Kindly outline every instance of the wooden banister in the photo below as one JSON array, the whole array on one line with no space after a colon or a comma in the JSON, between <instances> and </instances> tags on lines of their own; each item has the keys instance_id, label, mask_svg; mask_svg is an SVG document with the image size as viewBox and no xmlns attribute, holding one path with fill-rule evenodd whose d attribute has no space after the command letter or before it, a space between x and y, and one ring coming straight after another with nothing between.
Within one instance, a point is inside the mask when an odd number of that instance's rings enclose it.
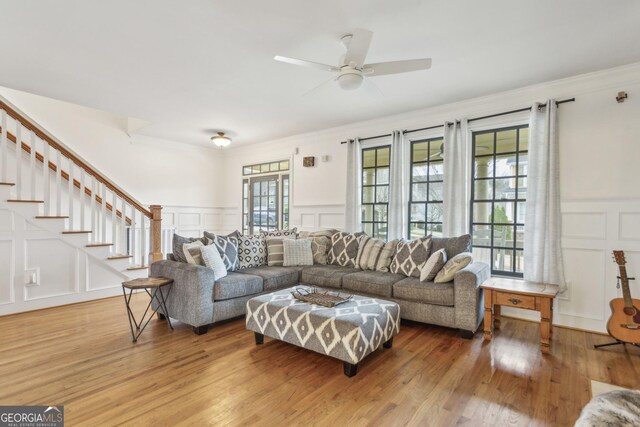
<instances>
[{"instance_id":1,"label":"wooden banister","mask_svg":"<svg viewBox=\"0 0 640 427\"><path fill-rule=\"evenodd\" d=\"M31 155L31 147L23 141L21 144L22 150ZM69 173L65 170L61 170L61 178L69 182L70 177ZM49 160L48 167L53 173L57 172L57 165ZM7 139L16 144L17 139L11 132L7 132ZM40 163L44 163L44 157L41 153L36 151L35 156ZM81 183L77 180L73 178L73 186L81 190ZM90 189L85 187L85 192L86 196L92 197L93 193ZM95 198L96 202L100 204L102 203L102 198L96 193ZM112 212L113 207L110 203L106 202L106 209ZM120 210L116 210L116 215L121 218L123 213ZM127 225L131 225L131 218L127 217L125 218ZM3 130L0 126L0 132Z\"/></svg>"},{"instance_id":2,"label":"wooden banister","mask_svg":"<svg viewBox=\"0 0 640 427\"><path fill-rule=\"evenodd\" d=\"M0 99L0 109L5 110L8 116L21 123L23 127L31 131L49 145L57 150L63 155L91 175L119 197L124 200L148 218L152 219L152 213L148 210L145 207L99 173L93 168L72 152L56 141L34 124L17 112L17 111ZM23 149L25 145L30 148L28 145L21 141ZM15 135L11 141L16 142ZM51 161L49 166L51 169Z\"/></svg>"},{"instance_id":3,"label":"wooden banister","mask_svg":"<svg viewBox=\"0 0 640 427\"><path fill-rule=\"evenodd\" d=\"M161 241L162 237L161 220L161 213L162 207L158 205L151 205L150 208L152 215L150 223L150 256L151 262L161 261L163 258Z\"/></svg>"}]
</instances>

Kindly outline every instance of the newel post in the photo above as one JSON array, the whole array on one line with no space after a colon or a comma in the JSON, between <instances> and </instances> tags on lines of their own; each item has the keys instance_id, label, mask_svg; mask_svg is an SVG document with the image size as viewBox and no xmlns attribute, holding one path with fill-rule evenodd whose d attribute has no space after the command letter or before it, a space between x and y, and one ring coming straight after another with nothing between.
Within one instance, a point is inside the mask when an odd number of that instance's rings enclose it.
<instances>
[{"instance_id":1,"label":"newel post","mask_svg":"<svg viewBox=\"0 0 640 427\"><path fill-rule=\"evenodd\" d=\"M150 236L150 246L151 252L150 254L151 262L161 261L163 258L161 242L162 231L161 224L161 213L162 207L159 205L151 205L150 208L151 213Z\"/></svg>"}]
</instances>

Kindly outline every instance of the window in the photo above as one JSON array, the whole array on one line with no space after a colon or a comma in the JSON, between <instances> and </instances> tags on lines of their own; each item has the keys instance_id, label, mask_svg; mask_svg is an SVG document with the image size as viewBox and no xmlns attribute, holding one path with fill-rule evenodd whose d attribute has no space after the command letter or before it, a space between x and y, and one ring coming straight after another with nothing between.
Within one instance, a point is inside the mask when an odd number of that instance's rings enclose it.
<instances>
[{"instance_id":1,"label":"window","mask_svg":"<svg viewBox=\"0 0 640 427\"><path fill-rule=\"evenodd\" d=\"M474 253L475 258L488 262L492 266L492 274L515 276L523 276L523 248L525 208L527 189L528 148L529 134L528 125L477 132L473 132L473 165L471 219Z\"/></svg>"},{"instance_id":2,"label":"window","mask_svg":"<svg viewBox=\"0 0 640 427\"><path fill-rule=\"evenodd\" d=\"M442 155L443 143L443 138L435 138L413 141L411 143L411 169L409 203L409 238L413 239L431 234L435 236L442 236L443 206L443 159Z\"/></svg>"},{"instance_id":3,"label":"window","mask_svg":"<svg viewBox=\"0 0 640 427\"><path fill-rule=\"evenodd\" d=\"M363 231L370 236L383 239L387 238L388 201L389 197L390 147L390 145L368 148L362 149L362 192L361 196L362 210L362 223Z\"/></svg>"},{"instance_id":4,"label":"window","mask_svg":"<svg viewBox=\"0 0 640 427\"><path fill-rule=\"evenodd\" d=\"M243 167L243 173L242 210L242 226L243 234L248 235L255 234L262 230L269 231L289 227L290 185L289 160L284 160Z\"/></svg>"},{"instance_id":5,"label":"window","mask_svg":"<svg viewBox=\"0 0 640 427\"><path fill-rule=\"evenodd\" d=\"M282 161L278 161L246 166L243 167L243 176L254 175L274 172L289 171L289 160L284 160Z\"/></svg>"}]
</instances>

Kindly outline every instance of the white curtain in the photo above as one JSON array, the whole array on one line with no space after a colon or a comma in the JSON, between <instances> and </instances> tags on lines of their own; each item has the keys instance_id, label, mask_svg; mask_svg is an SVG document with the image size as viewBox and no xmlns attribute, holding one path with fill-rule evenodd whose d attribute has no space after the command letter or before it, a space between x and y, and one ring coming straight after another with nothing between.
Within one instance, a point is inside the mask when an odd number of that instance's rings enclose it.
<instances>
[{"instance_id":1,"label":"white curtain","mask_svg":"<svg viewBox=\"0 0 640 427\"><path fill-rule=\"evenodd\" d=\"M539 103L534 104L531 111L529 135L528 170L528 183L526 205L524 245L524 278L531 281L558 284L564 289L565 285L561 247L561 223L559 183L559 152L557 118L557 105L555 100L548 100L545 107L541 107Z\"/></svg>"},{"instance_id":2,"label":"white curtain","mask_svg":"<svg viewBox=\"0 0 640 427\"><path fill-rule=\"evenodd\" d=\"M390 161L390 176L389 199L388 224L388 240L404 238L407 232L408 216L407 203L408 203L409 161L408 144L405 144L403 131L394 131L392 134L392 139Z\"/></svg>"},{"instance_id":3,"label":"white curtain","mask_svg":"<svg viewBox=\"0 0 640 427\"><path fill-rule=\"evenodd\" d=\"M467 119L451 124L445 122L444 131L444 148L443 152L444 158L443 209L443 235L448 238L469 233L470 211L471 159L471 148L468 139Z\"/></svg>"},{"instance_id":4,"label":"white curtain","mask_svg":"<svg viewBox=\"0 0 640 427\"><path fill-rule=\"evenodd\" d=\"M362 228L361 221L361 145L359 139L347 142L347 170L346 189L345 230L351 232L360 232Z\"/></svg>"}]
</instances>

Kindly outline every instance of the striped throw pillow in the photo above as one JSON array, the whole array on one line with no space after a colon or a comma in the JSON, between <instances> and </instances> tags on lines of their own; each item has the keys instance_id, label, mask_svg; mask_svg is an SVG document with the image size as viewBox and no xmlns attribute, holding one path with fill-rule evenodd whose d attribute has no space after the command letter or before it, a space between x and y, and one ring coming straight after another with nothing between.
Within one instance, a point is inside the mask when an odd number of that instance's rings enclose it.
<instances>
[{"instance_id":1,"label":"striped throw pillow","mask_svg":"<svg viewBox=\"0 0 640 427\"><path fill-rule=\"evenodd\" d=\"M386 243L383 240L372 238L366 235L364 235L359 238L359 243L358 254L356 258L356 267L365 270L388 272L395 250L398 240L393 240Z\"/></svg>"},{"instance_id":2,"label":"striped throw pillow","mask_svg":"<svg viewBox=\"0 0 640 427\"><path fill-rule=\"evenodd\" d=\"M295 236L288 236L284 237L266 237L267 253L267 266L283 266L284 260L284 252L283 239L295 239Z\"/></svg>"}]
</instances>

